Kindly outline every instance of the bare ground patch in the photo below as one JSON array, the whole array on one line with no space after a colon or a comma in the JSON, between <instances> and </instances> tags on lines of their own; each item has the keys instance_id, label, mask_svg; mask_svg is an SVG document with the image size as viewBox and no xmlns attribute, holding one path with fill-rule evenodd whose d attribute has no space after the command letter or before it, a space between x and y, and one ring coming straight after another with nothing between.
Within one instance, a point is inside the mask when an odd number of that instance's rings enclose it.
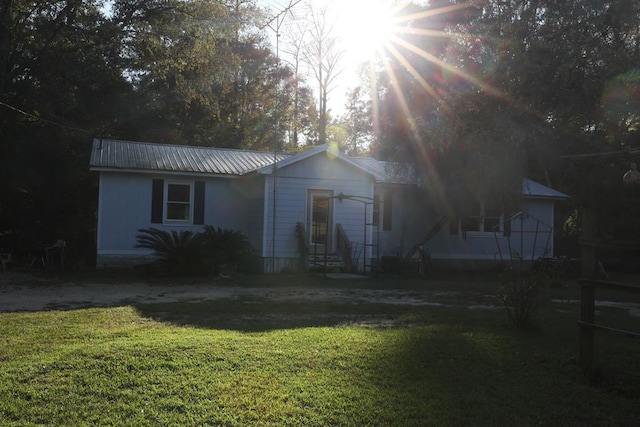
<instances>
[{"instance_id":1,"label":"bare ground patch","mask_svg":"<svg viewBox=\"0 0 640 427\"><path fill-rule=\"evenodd\" d=\"M425 306L467 306L471 308L495 308L490 297L481 294L440 292L422 290L368 289L362 280L357 281L357 287L348 281L337 281L329 287L315 286L303 282L299 285L253 287L241 286L232 281L213 280L189 284L155 283L148 283L140 281L122 281L88 282L49 280L45 277L28 277L3 273L0 277L0 312L47 310L179 302L196 302L227 299L243 299L247 301L254 298L264 301L285 302L312 302Z\"/></svg>"}]
</instances>

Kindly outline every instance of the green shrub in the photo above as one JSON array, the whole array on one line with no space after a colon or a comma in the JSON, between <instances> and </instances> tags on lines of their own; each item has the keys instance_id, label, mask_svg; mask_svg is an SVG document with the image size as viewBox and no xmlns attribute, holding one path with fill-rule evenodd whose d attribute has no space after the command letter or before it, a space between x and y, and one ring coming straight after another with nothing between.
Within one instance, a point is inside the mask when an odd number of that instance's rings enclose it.
<instances>
[{"instance_id":1,"label":"green shrub","mask_svg":"<svg viewBox=\"0 0 640 427\"><path fill-rule=\"evenodd\" d=\"M548 280L547 276L539 272L533 271L509 270L502 275L502 287L498 296L501 305L505 308L510 320L517 329L528 329L535 325L535 317L536 313L544 301L543 294L544 286Z\"/></svg>"},{"instance_id":2,"label":"green shrub","mask_svg":"<svg viewBox=\"0 0 640 427\"><path fill-rule=\"evenodd\" d=\"M213 267L213 274L221 274L221 266L233 266L240 270L245 270L250 263L253 250L246 236L240 232L229 229L216 228L206 224L202 233L202 241L204 252L204 261Z\"/></svg>"},{"instance_id":3,"label":"green shrub","mask_svg":"<svg viewBox=\"0 0 640 427\"><path fill-rule=\"evenodd\" d=\"M229 271L242 270L248 265L253 251L246 236L239 231L217 228L205 224L203 231L199 233L188 230L178 232L161 230L155 228L139 229L136 248L152 249L159 260L159 267L169 275L202 274L206 273L221 274L222 270Z\"/></svg>"},{"instance_id":4,"label":"green shrub","mask_svg":"<svg viewBox=\"0 0 640 427\"><path fill-rule=\"evenodd\" d=\"M153 250L155 254L159 259L159 264L162 269L170 275L178 275L199 273L202 272L203 241L200 233L195 233L189 230L180 231L179 233L174 230L170 232L154 228L138 229L137 241L136 248L144 248Z\"/></svg>"}]
</instances>

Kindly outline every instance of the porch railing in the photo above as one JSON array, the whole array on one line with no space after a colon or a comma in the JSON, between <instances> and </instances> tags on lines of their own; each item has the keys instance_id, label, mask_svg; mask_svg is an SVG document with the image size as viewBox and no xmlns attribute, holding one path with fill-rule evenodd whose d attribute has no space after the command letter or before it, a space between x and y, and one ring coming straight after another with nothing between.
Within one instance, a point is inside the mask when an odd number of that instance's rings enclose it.
<instances>
[{"instance_id":1,"label":"porch railing","mask_svg":"<svg viewBox=\"0 0 640 427\"><path fill-rule=\"evenodd\" d=\"M345 272L346 271L353 271L352 254L352 247L351 242L348 237L346 232L341 224L337 224L336 240L336 248L339 255L341 256Z\"/></svg>"}]
</instances>

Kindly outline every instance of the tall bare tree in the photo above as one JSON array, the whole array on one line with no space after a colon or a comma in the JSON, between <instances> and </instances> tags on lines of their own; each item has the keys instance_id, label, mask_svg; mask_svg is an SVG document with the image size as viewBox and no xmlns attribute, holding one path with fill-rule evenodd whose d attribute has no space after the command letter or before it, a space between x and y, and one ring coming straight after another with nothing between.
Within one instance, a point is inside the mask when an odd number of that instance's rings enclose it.
<instances>
[{"instance_id":1,"label":"tall bare tree","mask_svg":"<svg viewBox=\"0 0 640 427\"><path fill-rule=\"evenodd\" d=\"M300 98L301 90L306 89L301 87L301 70L303 63L303 54L305 46L305 42L304 37L306 30L305 26L297 25L290 31L284 34L286 48L282 49L287 56L285 61L292 69L294 81L293 88L294 92L293 97L293 106L292 119L289 125L289 138L290 142L293 147L298 147L300 142L299 136L303 105Z\"/></svg>"},{"instance_id":2,"label":"tall bare tree","mask_svg":"<svg viewBox=\"0 0 640 427\"><path fill-rule=\"evenodd\" d=\"M341 73L340 63L345 53L344 49L340 46L339 39L335 31L335 25L330 16L328 6L315 6L308 3L309 12L306 24L306 42L303 52L303 58L308 65L318 85L318 144L326 144L326 131L328 120L328 114L327 103L330 93L335 87L336 80Z\"/></svg>"}]
</instances>

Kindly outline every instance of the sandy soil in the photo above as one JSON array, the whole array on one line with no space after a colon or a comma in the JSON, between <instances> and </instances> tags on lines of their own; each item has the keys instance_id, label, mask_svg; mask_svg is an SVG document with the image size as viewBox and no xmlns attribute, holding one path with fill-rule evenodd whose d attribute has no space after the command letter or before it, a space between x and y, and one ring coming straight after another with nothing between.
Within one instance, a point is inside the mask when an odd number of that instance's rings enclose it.
<instances>
[{"instance_id":1,"label":"sandy soil","mask_svg":"<svg viewBox=\"0 0 640 427\"><path fill-rule=\"evenodd\" d=\"M131 304L201 301L220 299L259 298L268 301L315 301L444 306L443 299L450 303L451 299L436 292L368 289L360 282L358 288L354 289L351 282L343 280L344 287L319 288L273 287L244 287L236 285L232 280L213 280L209 283L170 285L163 285L144 283L58 283L52 284L42 279L31 282L23 277L16 277L3 273L0 277L0 312L23 311L34 311L56 309L70 309L84 307L98 307ZM473 308L489 308L489 306L470 301L460 301L459 305L463 305Z\"/></svg>"},{"instance_id":2,"label":"sandy soil","mask_svg":"<svg viewBox=\"0 0 640 427\"><path fill-rule=\"evenodd\" d=\"M377 303L399 305L450 306L462 306L472 309L494 309L498 308L488 295L411 290L391 290L369 289L360 282L357 288L353 288L353 282L343 280L344 285L330 288L289 287L240 287L231 280L213 280L209 283L166 285L132 282L120 283L48 283L46 279L38 278L31 281L23 275L0 271L0 312L31 311L113 306L152 303L181 302L191 302L224 299L257 298L267 301L308 301L366 303ZM627 302L596 301L596 307L615 307L627 310L630 316L640 317L640 304Z\"/></svg>"}]
</instances>

